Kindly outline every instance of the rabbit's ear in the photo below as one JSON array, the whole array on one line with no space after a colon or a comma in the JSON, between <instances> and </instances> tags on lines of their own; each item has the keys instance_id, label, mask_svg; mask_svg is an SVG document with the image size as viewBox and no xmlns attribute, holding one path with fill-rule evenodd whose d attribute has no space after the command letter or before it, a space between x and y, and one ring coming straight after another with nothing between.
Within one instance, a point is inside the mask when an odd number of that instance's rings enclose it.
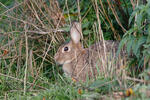
<instances>
[{"instance_id":1,"label":"rabbit's ear","mask_svg":"<svg viewBox=\"0 0 150 100\"><path fill-rule=\"evenodd\" d=\"M72 41L76 44L80 42L81 32L81 24L78 22L73 22L72 26L70 30L71 37Z\"/></svg>"}]
</instances>

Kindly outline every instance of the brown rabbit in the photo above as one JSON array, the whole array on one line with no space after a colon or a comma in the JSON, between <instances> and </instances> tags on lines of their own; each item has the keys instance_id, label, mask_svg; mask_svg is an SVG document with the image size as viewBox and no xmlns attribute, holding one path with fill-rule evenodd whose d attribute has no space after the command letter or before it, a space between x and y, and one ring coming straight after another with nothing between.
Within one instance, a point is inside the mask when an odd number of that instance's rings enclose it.
<instances>
[{"instance_id":1,"label":"brown rabbit","mask_svg":"<svg viewBox=\"0 0 150 100\"><path fill-rule=\"evenodd\" d=\"M109 40L110 41L104 41L104 43L101 41L93 45L88 48L83 48L83 47L80 41L81 33L81 25L77 22L73 22L70 31L71 39L69 43L64 44L61 46L59 48L54 58L57 63L63 65L63 71L69 76L77 80L82 81L86 81L87 78L92 79L96 78L96 75L102 73L104 73L105 68L110 60L116 58L115 54L116 54L118 46L118 44L120 43ZM111 53L112 58L109 56ZM105 46L105 51L104 49Z\"/></svg>"}]
</instances>

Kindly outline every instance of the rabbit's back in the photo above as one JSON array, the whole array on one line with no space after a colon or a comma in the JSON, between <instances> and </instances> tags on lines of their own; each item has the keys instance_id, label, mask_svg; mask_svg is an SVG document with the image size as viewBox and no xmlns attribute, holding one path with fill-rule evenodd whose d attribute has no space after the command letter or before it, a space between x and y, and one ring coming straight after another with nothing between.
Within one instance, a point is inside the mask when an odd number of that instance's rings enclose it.
<instances>
[{"instance_id":1,"label":"rabbit's back","mask_svg":"<svg viewBox=\"0 0 150 100\"><path fill-rule=\"evenodd\" d=\"M104 67L108 66L106 64L113 59L113 61L115 57L116 59L116 53L118 49L119 42L115 41L107 40L109 41L104 41L104 43L101 41L96 43L92 45L88 48L85 49L84 53L77 58L77 61L73 62L75 67L74 68L73 72L73 76L77 77L75 78L81 80L86 80L87 78L92 79L96 78L97 74L101 74L102 72L102 75L105 69ZM105 45L105 50L104 48Z\"/></svg>"}]
</instances>

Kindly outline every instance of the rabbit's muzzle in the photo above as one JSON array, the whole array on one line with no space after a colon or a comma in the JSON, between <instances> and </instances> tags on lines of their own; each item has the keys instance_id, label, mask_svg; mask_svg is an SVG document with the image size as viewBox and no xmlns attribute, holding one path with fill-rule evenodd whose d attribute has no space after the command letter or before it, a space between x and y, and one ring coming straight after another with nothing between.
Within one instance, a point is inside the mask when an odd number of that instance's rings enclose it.
<instances>
[{"instance_id":1,"label":"rabbit's muzzle","mask_svg":"<svg viewBox=\"0 0 150 100\"><path fill-rule=\"evenodd\" d=\"M61 62L59 60L59 55L57 54L55 54L54 59L56 63L57 64L61 65ZM63 63L62 62L62 64L63 64Z\"/></svg>"},{"instance_id":2,"label":"rabbit's muzzle","mask_svg":"<svg viewBox=\"0 0 150 100\"><path fill-rule=\"evenodd\" d=\"M66 62L65 61L62 56L61 57L59 53L56 53L54 57L54 59L56 63L56 64L61 65L62 65Z\"/></svg>"}]
</instances>

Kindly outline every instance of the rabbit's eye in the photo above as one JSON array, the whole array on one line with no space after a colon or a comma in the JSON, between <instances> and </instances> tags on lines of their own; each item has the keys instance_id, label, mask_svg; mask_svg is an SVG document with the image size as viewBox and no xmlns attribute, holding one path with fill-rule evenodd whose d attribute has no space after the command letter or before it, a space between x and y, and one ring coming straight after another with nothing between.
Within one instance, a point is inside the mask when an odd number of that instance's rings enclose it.
<instances>
[{"instance_id":1,"label":"rabbit's eye","mask_svg":"<svg viewBox=\"0 0 150 100\"><path fill-rule=\"evenodd\" d=\"M68 51L68 47L64 47L64 51Z\"/></svg>"}]
</instances>

